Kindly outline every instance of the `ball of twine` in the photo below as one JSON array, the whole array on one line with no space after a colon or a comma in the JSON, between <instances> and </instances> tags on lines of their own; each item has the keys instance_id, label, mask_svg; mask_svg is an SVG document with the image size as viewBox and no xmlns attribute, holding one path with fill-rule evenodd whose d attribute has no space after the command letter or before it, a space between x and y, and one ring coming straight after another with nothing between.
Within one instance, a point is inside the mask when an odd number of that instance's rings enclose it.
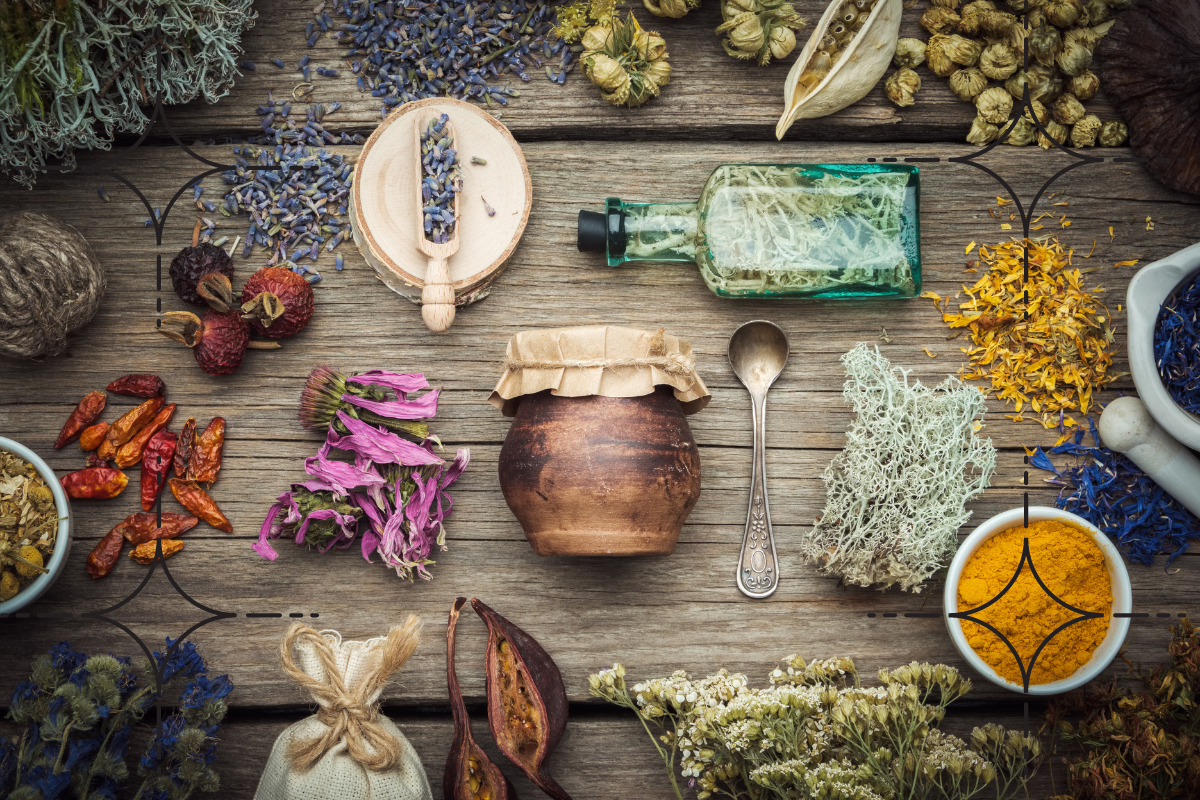
<instances>
[{"instance_id":1,"label":"ball of twine","mask_svg":"<svg viewBox=\"0 0 1200 800\"><path fill-rule=\"evenodd\" d=\"M105 274L91 247L75 228L46 215L24 211L0 222L0 356L31 359L57 356L65 351L69 334L87 324L96 314L105 291Z\"/></svg>"}]
</instances>

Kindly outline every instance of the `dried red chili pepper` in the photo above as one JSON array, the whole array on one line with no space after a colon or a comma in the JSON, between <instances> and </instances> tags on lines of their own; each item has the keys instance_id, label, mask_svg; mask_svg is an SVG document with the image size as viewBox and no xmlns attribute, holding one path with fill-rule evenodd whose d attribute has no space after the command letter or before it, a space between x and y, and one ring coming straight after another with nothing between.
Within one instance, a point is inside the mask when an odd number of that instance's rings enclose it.
<instances>
[{"instance_id":1,"label":"dried red chili pepper","mask_svg":"<svg viewBox=\"0 0 1200 800\"><path fill-rule=\"evenodd\" d=\"M88 453L85 463L86 466L90 468L95 467L109 467L110 465L107 461L101 458L96 453Z\"/></svg>"},{"instance_id":2,"label":"dried red chili pepper","mask_svg":"<svg viewBox=\"0 0 1200 800\"><path fill-rule=\"evenodd\" d=\"M107 436L97 449L94 454L97 459L102 462L107 462L113 460L116 455L116 448Z\"/></svg>"},{"instance_id":3,"label":"dried red chili pepper","mask_svg":"<svg viewBox=\"0 0 1200 800\"><path fill-rule=\"evenodd\" d=\"M100 422L90 426L83 431L80 436L80 448L85 452L94 450L102 444L106 435L109 425L107 422Z\"/></svg>"},{"instance_id":4,"label":"dried red chili pepper","mask_svg":"<svg viewBox=\"0 0 1200 800\"><path fill-rule=\"evenodd\" d=\"M166 405L133 437L118 449L115 460L118 467L124 468L132 466L141 461L143 451L150 439L166 427L176 409L176 404L171 403Z\"/></svg>"},{"instance_id":5,"label":"dried red chili pepper","mask_svg":"<svg viewBox=\"0 0 1200 800\"><path fill-rule=\"evenodd\" d=\"M116 526L106 534L87 557L87 570L94 579L102 578L110 572L118 560L125 542L122 530L124 521Z\"/></svg>"},{"instance_id":6,"label":"dried red chili pepper","mask_svg":"<svg viewBox=\"0 0 1200 800\"><path fill-rule=\"evenodd\" d=\"M60 482L69 497L76 499L106 499L118 496L125 488L128 483L128 477L118 469L106 467L90 467L64 476Z\"/></svg>"},{"instance_id":7,"label":"dried red chili pepper","mask_svg":"<svg viewBox=\"0 0 1200 800\"><path fill-rule=\"evenodd\" d=\"M142 511L151 511L159 495L166 485L176 449L176 434L164 429L157 432L149 441L143 451L140 478L140 488Z\"/></svg>"},{"instance_id":8,"label":"dried red chili pepper","mask_svg":"<svg viewBox=\"0 0 1200 800\"><path fill-rule=\"evenodd\" d=\"M158 414L165 402L162 397L156 397L145 401L116 420L110 427L104 442L114 448L113 455L115 456L115 448L119 448L131 439ZM100 455L104 456L103 445Z\"/></svg>"},{"instance_id":9,"label":"dried red chili pepper","mask_svg":"<svg viewBox=\"0 0 1200 800\"><path fill-rule=\"evenodd\" d=\"M214 417L201 435L196 437L193 451L189 458L186 476L188 480L210 484L216 481L221 465L225 431L225 420L221 417Z\"/></svg>"},{"instance_id":10,"label":"dried red chili pepper","mask_svg":"<svg viewBox=\"0 0 1200 800\"><path fill-rule=\"evenodd\" d=\"M103 391L93 391L86 395L75 408L64 425L54 445L55 449L60 449L68 443L78 438L82 431L93 423L101 414L105 408L107 397Z\"/></svg>"},{"instance_id":11,"label":"dried red chili pepper","mask_svg":"<svg viewBox=\"0 0 1200 800\"><path fill-rule=\"evenodd\" d=\"M515 790L510 781L490 759L473 739L470 729L470 723L455 670L455 650L456 628L461 609L466 602L466 597L458 597L452 606L447 629L447 680L455 731L444 773L443 790L445 800L516 800Z\"/></svg>"},{"instance_id":12,"label":"dried red chili pepper","mask_svg":"<svg viewBox=\"0 0 1200 800\"><path fill-rule=\"evenodd\" d=\"M115 380L107 386L107 391L118 394L143 398L151 398L165 395L165 385L162 379L152 374L131 374Z\"/></svg>"},{"instance_id":13,"label":"dried red chili pepper","mask_svg":"<svg viewBox=\"0 0 1200 800\"><path fill-rule=\"evenodd\" d=\"M556 800L570 800L569 796L544 770L545 764L565 731L568 714L567 697L561 675L553 660L533 638L477 599L471 599L472 607L487 625L489 637L485 659L489 728L500 750L540 788Z\"/></svg>"},{"instance_id":14,"label":"dried red chili pepper","mask_svg":"<svg viewBox=\"0 0 1200 800\"><path fill-rule=\"evenodd\" d=\"M123 522L123 535L130 544L137 545L158 539L174 539L196 526L199 521L195 516L173 512L161 512L161 527L158 526L158 515L150 512L140 512L129 516Z\"/></svg>"},{"instance_id":15,"label":"dried red chili pepper","mask_svg":"<svg viewBox=\"0 0 1200 800\"><path fill-rule=\"evenodd\" d=\"M228 519L221 511L211 496L194 481L188 481L172 478L168 482L171 492L184 508L214 527L225 532L232 532L232 525Z\"/></svg>"},{"instance_id":16,"label":"dried red chili pepper","mask_svg":"<svg viewBox=\"0 0 1200 800\"><path fill-rule=\"evenodd\" d=\"M128 556L142 565L150 565L156 556L157 550L157 541L148 541L134 548ZM184 548L185 543L178 540L162 539L163 559L169 558Z\"/></svg>"},{"instance_id":17,"label":"dried red chili pepper","mask_svg":"<svg viewBox=\"0 0 1200 800\"><path fill-rule=\"evenodd\" d=\"M187 466L195 445L195 438L196 422L194 418L189 418L185 424L178 438L173 467L173 473L175 478L187 478Z\"/></svg>"}]
</instances>

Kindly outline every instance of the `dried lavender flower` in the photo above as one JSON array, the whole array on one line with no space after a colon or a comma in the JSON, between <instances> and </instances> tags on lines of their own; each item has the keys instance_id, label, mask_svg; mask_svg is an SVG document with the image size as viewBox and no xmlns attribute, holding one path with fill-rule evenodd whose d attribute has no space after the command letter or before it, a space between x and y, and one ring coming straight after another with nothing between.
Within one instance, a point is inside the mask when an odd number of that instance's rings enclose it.
<instances>
[{"instance_id":1,"label":"dried lavender flower","mask_svg":"<svg viewBox=\"0 0 1200 800\"><path fill-rule=\"evenodd\" d=\"M1084 101L1093 99L1099 90L1100 82L1098 77L1091 70L1085 70L1079 74L1073 77L1067 83L1067 91L1076 96L1079 100Z\"/></svg>"},{"instance_id":2,"label":"dried lavender flower","mask_svg":"<svg viewBox=\"0 0 1200 800\"><path fill-rule=\"evenodd\" d=\"M1000 132L997 126L977 116L973 121L970 129L966 137L966 142L979 146L983 146L991 142L997 138Z\"/></svg>"},{"instance_id":3,"label":"dried lavender flower","mask_svg":"<svg viewBox=\"0 0 1200 800\"><path fill-rule=\"evenodd\" d=\"M960 15L950 8L937 5L932 5L921 16L919 21L922 27L932 34L950 34L956 30L961 20Z\"/></svg>"},{"instance_id":4,"label":"dried lavender flower","mask_svg":"<svg viewBox=\"0 0 1200 800\"><path fill-rule=\"evenodd\" d=\"M1102 124L1099 118L1094 114L1088 113L1075 123L1071 131L1070 140L1075 147L1090 147L1095 145L1097 137L1101 130Z\"/></svg>"},{"instance_id":5,"label":"dried lavender flower","mask_svg":"<svg viewBox=\"0 0 1200 800\"><path fill-rule=\"evenodd\" d=\"M1085 116L1086 110L1080 101L1072 93L1065 93L1051 105L1051 112L1054 120L1063 125L1073 125Z\"/></svg>"},{"instance_id":6,"label":"dried lavender flower","mask_svg":"<svg viewBox=\"0 0 1200 800\"><path fill-rule=\"evenodd\" d=\"M456 222L455 215L455 198L462 188L461 164L455 148L455 143L446 127L450 117L444 113L437 119L431 119L421 137L423 175L421 182L425 238L435 243L446 243L453 236Z\"/></svg>"},{"instance_id":7,"label":"dried lavender flower","mask_svg":"<svg viewBox=\"0 0 1200 800\"><path fill-rule=\"evenodd\" d=\"M949 77L949 86L956 96L963 102L974 102L976 97L986 89L988 84L987 77L977 68L971 67L958 70Z\"/></svg>"},{"instance_id":8,"label":"dried lavender flower","mask_svg":"<svg viewBox=\"0 0 1200 800\"><path fill-rule=\"evenodd\" d=\"M921 87L921 79L914 70L905 67L897 70L885 81L885 93L889 100L899 107L911 106L915 103L914 96Z\"/></svg>"},{"instance_id":9,"label":"dried lavender flower","mask_svg":"<svg viewBox=\"0 0 1200 800\"><path fill-rule=\"evenodd\" d=\"M893 56L893 63L896 67L914 69L925 61L926 55L926 43L918 39L912 38L900 38L897 42L896 50Z\"/></svg>"},{"instance_id":10,"label":"dried lavender flower","mask_svg":"<svg viewBox=\"0 0 1200 800\"><path fill-rule=\"evenodd\" d=\"M990 44L984 49L980 56L978 65L983 74L994 80L1004 80L1008 78L1020 68L1021 60L1021 54L1006 43L998 41Z\"/></svg>"},{"instance_id":11,"label":"dried lavender flower","mask_svg":"<svg viewBox=\"0 0 1200 800\"><path fill-rule=\"evenodd\" d=\"M1125 143L1128 138L1128 128L1124 122L1117 120L1111 120L1103 123L1098 138L1098 142L1101 146L1110 147L1116 147Z\"/></svg>"},{"instance_id":12,"label":"dried lavender flower","mask_svg":"<svg viewBox=\"0 0 1200 800\"><path fill-rule=\"evenodd\" d=\"M1007 121L1013 106L1013 97L1003 87L993 86L985 90L976 97L975 102L979 117L987 122L999 125Z\"/></svg>"}]
</instances>

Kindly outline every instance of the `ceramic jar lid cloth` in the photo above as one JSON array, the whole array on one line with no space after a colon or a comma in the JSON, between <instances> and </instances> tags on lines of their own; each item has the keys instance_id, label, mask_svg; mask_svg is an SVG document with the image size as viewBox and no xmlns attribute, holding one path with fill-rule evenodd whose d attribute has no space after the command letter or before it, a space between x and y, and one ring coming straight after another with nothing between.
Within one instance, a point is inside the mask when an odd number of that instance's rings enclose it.
<instances>
[{"instance_id":1,"label":"ceramic jar lid cloth","mask_svg":"<svg viewBox=\"0 0 1200 800\"><path fill-rule=\"evenodd\" d=\"M597 395L611 397L637 397L650 394L660 385L672 387L685 415L691 415L706 407L711 398L705 385L697 373L690 343L665 333L661 328L656 332L609 326L524 331L512 337L507 344L503 373L488 401L510 417L516 415L517 397L548 390L555 396L576 397Z\"/></svg>"}]
</instances>

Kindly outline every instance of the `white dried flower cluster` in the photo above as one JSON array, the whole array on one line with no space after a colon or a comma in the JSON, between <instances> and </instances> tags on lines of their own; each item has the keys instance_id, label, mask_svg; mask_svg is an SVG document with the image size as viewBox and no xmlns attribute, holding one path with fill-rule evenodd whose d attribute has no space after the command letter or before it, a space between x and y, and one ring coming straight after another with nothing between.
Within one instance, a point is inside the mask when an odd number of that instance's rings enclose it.
<instances>
[{"instance_id":1,"label":"white dried flower cluster","mask_svg":"<svg viewBox=\"0 0 1200 800\"><path fill-rule=\"evenodd\" d=\"M919 593L923 583L946 565L957 547L957 529L971 517L964 504L987 487L995 468L996 448L977 435L977 419L985 409L984 393L951 377L933 389L908 380L908 371L894 367L875 349L862 342L842 358L848 377L843 396L852 404L857 417L847 434L847 445L822 474L828 494L824 512L814 527L802 537L801 552L824 574L839 577L847 584L885 588L898 584L902 590Z\"/></svg>"},{"instance_id":2,"label":"white dried flower cluster","mask_svg":"<svg viewBox=\"0 0 1200 800\"><path fill-rule=\"evenodd\" d=\"M664 760L677 795L682 799L675 769L697 790L699 800L721 793L732 797L769 797L784 800L882 800L895 797L954 800L966 800L991 785L1002 800L1023 789L1041 755L1036 739L992 725L976 728L969 743L938 730L948 705L971 689L971 683L950 666L913 663L891 670L880 670L881 686L863 687L852 659L838 658L807 663L794 654L769 674L770 686L750 688L744 675L722 671L697 681L683 671L627 688L620 663L589 677L592 694L635 711L647 726L653 722L662 732L653 742Z\"/></svg>"}]
</instances>

